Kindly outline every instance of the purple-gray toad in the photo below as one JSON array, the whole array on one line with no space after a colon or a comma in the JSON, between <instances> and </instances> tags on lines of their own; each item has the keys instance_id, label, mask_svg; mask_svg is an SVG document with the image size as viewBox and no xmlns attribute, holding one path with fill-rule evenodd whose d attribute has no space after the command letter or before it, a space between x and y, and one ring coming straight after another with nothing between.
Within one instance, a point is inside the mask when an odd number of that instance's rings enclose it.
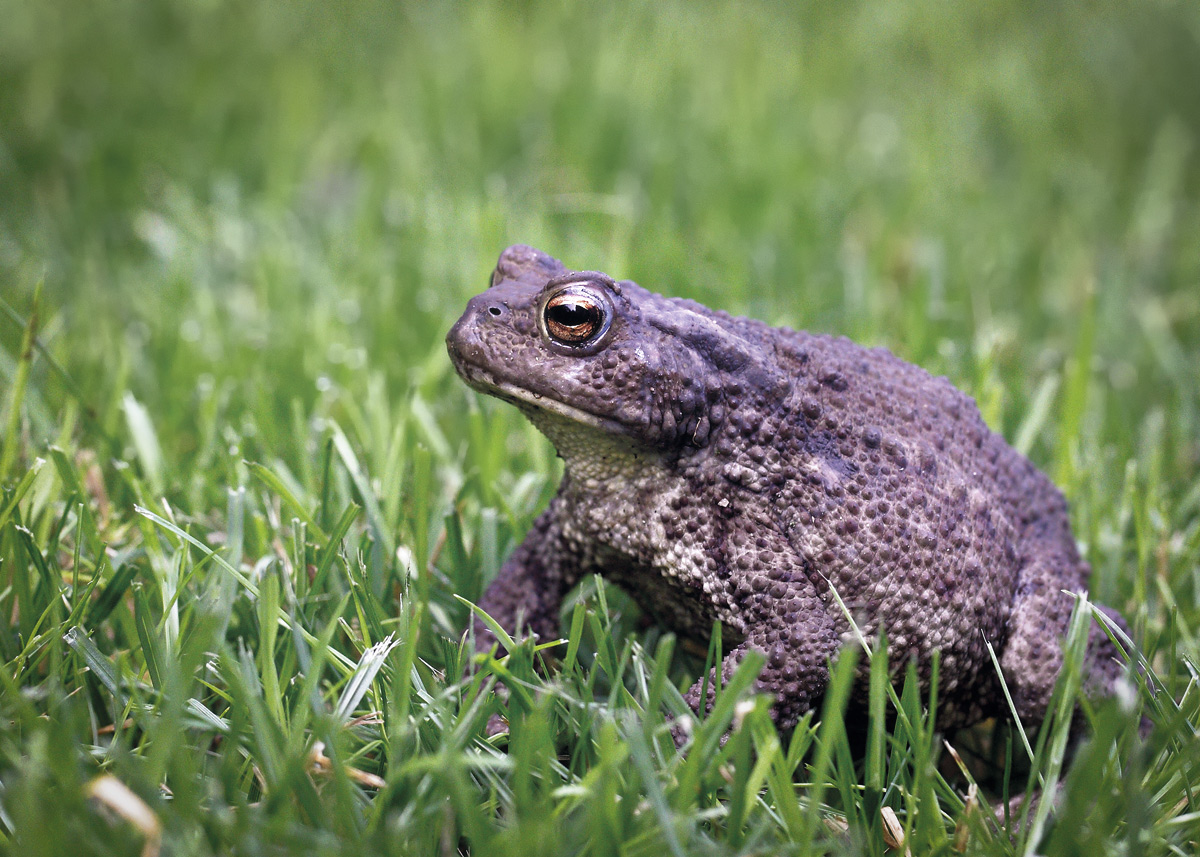
<instances>
[{"instance_id":1,"label":"purple-gray toad","mask_svg":"<svg viewBox=\"0 0 1200 857\"><path fill-rule=\"evenodd\" d=\"M894 669L913 659L927 681L934 651L940 651L938 724L948 730L1008 712L986 644L994 645L1019 716L1029 727L1041 723L1062 661L1060 645L1074 601L1066 591L1084 592L1089 572L1073 541L1064 498L1046 477L986 426L972 398L881 348L864 348L845 339L775 328L590 272L572 271L540 251L517 245L503 251L487 291L473 299L446 339L453 364L468 385L516 405L554 444L566 465L559 491L479 602L509 633L524 628L546 639L556 637L563 595L584 575L600 572L626 589L662 624L685 638L706 640L718 619L727 651L720 668L726 679L748 649L766 654L758 687L774 696L773 717L786 730L819 702L828 681L827 661L852 637L836 592L868 639L885 629ZM1113 645L1093 627L1087 668L1089 687L1103 693L1122 672ZM487 650L496 640L476 621L477 646ZM700 710L701 681L686 696Z\"/></svg>"}]
</instances>

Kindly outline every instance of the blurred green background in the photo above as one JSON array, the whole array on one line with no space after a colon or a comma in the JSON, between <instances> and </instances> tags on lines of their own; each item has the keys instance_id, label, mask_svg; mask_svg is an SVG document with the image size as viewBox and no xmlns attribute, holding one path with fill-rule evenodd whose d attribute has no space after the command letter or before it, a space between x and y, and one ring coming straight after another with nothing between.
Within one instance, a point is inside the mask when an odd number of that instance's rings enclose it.
<instances>
[{"instance_id":1,"label":"blurred green background","mask_svg":"<svg viewBox=\"0 0 1200 857\"><path fill-rule=\"evenodd\" d=\"M597 269L737 313L885 345L974 394L989 422L1050 473L1071 498L1077 536L1096 569L1095 593L1160 642L1200 621L1200 30L1200 4L1186 0L948 4L939 0L820 3L458 3L0 0L0 404L10 487L55 443L81 468L99 514L94 543L119 547L147 588L166 584L136 501L223 539L230 489L257 485L245 461L265 462L327 529L350 500L367 507L372 589L385 613L397 608L385 583L407 579L404 553L384 556L371 545L409 549L436 630L452 638L467 621L451 590L472 597L556 485L553 453L512 408L478 398L454 378L441 339L508 243L530 243L578 268ZM40 545L77 497L46 468L24 513ZM269 557L286 527L270 498L247 496L246 559ZM16 579L26 572L12 527L1 523L0 609L33 621ZM131 607L100 644L113 658L137 651ZM41 283L40 345L33 363L20 363L22 330ZM333 468L342 480L329 501L331 426L346 431ZM462 556L437 553L456 525L466 533ZM10 393L25 364L31 373L14 418ZM27 751L0 745L0 770ZM427 635L420 655L440 664Z\"/></svg>"},{"instance_id":2,"label":"blurred green background","mask_svg":"<svg viewBox=\"0 0 1200 857\"><path fill-rule=\"evenodd\" d=\"M1199 10L1190 2L1056 4L1002 2L958 9L939 2L805 4L468 4L155 2L5 2L0 37L0 270L8 303L24 313L33 283L45 277L50 342L98 407L126 383L160 421L169 463L200 452L193 431L201 379L220 387L229 422L252 410L271 449L287 451L291 399L312 407L317 376L357 391L372 374L399 393L447 372L434 345L507 243L530 242L578 267L598 268L735 311L883 342L970 387L982 358L1001 362L1006 385L990 416L1011 430L1009 411L1064 361L1092 318L1102 406L1094 429L1127 438L1151 409L1180 410L1185 393L1168 383L1195 356L1200 325ZM1165 441L1172 464L1194 465L1197 425L1185 420ZM37 433L51 436L60 391L44 383ZM19 332L6 322L3 339L10 358Z\"/></svg>"}]
</instances>

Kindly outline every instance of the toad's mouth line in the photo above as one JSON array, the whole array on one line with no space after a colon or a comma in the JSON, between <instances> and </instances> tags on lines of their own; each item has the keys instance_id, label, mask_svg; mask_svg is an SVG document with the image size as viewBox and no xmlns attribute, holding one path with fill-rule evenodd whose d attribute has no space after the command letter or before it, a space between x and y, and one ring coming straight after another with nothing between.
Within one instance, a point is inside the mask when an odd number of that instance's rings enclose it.
<instances>
[{"instance_id":1,"label":"toad's mouth line","mask_svg":"<svg viewBox=\"0 0 1200 857\"><path fill-rule=\"evenodd\" d=\"M479 392L494 396L515 405L529 416L529 411L550 413L577 424L585 425L607 434L629 434L629 426L607 417L602 417L545 395L536 393L512 383L498 378L490 371L466 362L460 362L457 367L460 375L467 384Z\"/></svg>"}]
</instances>

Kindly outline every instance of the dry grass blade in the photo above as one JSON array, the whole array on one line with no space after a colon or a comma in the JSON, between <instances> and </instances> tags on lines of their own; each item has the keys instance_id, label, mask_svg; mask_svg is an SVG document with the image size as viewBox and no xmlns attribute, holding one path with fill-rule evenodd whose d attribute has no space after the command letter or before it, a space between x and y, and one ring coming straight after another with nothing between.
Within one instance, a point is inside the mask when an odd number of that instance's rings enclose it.
<instances>
[{"instance_id":1,"label":"dry grass blade","mask_svg":"<svg viewBox=\"0 0 1200 857\"><path fill-rule=\"evenodd\" d=\"M899 820L894 810L888 806L883 806L880 810L884 842L887 848L892 851L902 852L907 857L911 857L911 853L905 842L905 835L904 826Z\"/></svg>"},{"instance_id":2,"label":"dry grass blade","mask_svg":"<svg viewBox=\"0 0 1200 857\"><path fill-rule=\"evenodd\" d=\"M157 816L143 800L114 776L105 774L93 779L86 788L86 794L137 829L144 839L141 857L157 857L160 851L162 835L162 826Z\"/></svg>"}]
</instances>

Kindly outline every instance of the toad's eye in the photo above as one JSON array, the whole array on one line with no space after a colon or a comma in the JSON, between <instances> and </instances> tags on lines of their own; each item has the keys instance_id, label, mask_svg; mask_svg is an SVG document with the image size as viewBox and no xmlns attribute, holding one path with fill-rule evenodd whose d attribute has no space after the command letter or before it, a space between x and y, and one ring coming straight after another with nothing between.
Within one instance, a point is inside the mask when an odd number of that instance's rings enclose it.
<instances>
[{"instance_id":1,"label":"toad's eye","mask_svg":"<svg viewBox=\"0 0 1200 857\"><path fill-rule=\"evenodd\" d=\"M587 345L599 339L608 329L611 318L611 311L608 302L602 294L581 284L573 284L565 287L551 296L546 302L543 309L543 317L546 333L557 343L572 346Z\"/></svg>"}]
</instances>

